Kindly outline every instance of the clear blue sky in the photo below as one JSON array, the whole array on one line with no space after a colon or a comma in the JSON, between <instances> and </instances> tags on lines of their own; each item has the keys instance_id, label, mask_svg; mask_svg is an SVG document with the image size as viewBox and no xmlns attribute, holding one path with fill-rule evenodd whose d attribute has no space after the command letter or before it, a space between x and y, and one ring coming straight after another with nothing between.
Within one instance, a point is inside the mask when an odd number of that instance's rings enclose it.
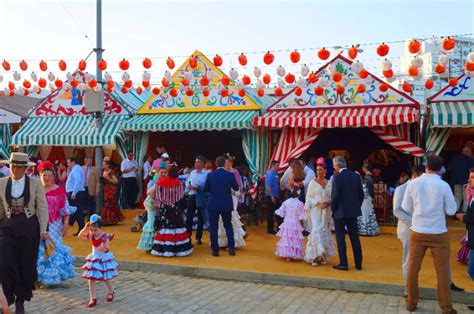
<instances>
[{"instance_id":1,"label":"clear blue sky","mask_svg":"<svg viewBox=\"0 0 474 314\"><path fill-rule=\"evenodd\" d=\"M119 58L171 56L187 56L197 49L210 56L214 53L237 53L241 51L255 51L317 47L397 40L474 32L474 0L418 1L282 1L181 1L103 0L103 46L107 49L103 57L115 66ZM56 59L77 60L85 57L95 45L95 0L67 1L49 1L1 0L0 5L0 59ZM366 46L366 52L359 58L373 64L375 46ZM154 69L156 76L161 76L164 69L164 59L156 59ZM318 63L314 51L302 52L303 60ZM288 63L288 52L277 54L275 65ZM403 53L402 45L394 45L390 56L395 58ZM250 58L252 65L262 65L260 54ZM225 66L229 66L231 60L236 63L236 55L224 57ZM136 65L137 74L143 69ZM176 57L177 64L183 60ZM57 61L52 68L57 70ZM88 41L84 34L90 36Z\"/></svg>"}]
</instances>

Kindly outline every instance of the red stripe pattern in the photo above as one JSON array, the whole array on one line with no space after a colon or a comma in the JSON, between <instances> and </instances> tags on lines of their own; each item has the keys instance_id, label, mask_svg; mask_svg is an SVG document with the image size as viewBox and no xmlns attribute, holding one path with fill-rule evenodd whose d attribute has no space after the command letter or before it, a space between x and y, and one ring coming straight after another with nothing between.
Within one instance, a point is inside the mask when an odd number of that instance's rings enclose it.
<instances>
[{"instance_id":1,"label":"red stripe pattern","mask_svg":"<svg viewBox=\"0 0 474 314\"><path fill-rule=\"evenodd\" d=\"M409 140L410 138L409 126L407 123L399 125L394 126L376 127L370 129L381 139L385 142L390 145L395 149L405 154L412 155L416 157L423 157L425 152Z\"/></svg>"},{"instance_id":2,"label":"red stripe pattern","mask_svg":"<svg viewBox=\"0 0 474 314\"><path fill-rule=\"evenodd\" d=\"M373 107L366 106L359 108L339 108L317 109L309 111L300 111L296 110L292 111L271 111L260 117L254 118L254 125L258 127L285 127L316 128L356 127L369 127L393 125L397 125L403 123L413 123L418 121L418 109L413 107L403 106L395 106Z\"/></svg>"},{"instance_id":3,"label":"red stripe pattern","mask_svg":"<svg viewBox=\"0 0 474 314\"><path fill-rule=\"evenodd\" d=\"M283 170L287 168L290 159L300 157L314 141L318 136L323 129L313 129L294 127L285 127L282 132L277 146L276 147L271 160L276 160L280 162L280 170Z\"/></svg>"}]
</instances>

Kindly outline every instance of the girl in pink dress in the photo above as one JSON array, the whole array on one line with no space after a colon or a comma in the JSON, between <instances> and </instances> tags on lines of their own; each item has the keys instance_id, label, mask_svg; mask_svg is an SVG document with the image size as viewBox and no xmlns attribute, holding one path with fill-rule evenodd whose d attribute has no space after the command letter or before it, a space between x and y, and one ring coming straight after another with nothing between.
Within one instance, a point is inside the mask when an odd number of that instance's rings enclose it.
<instances>
[{"instance_id":1,"label":"girl in pink dress","mask_svg":"<svg viewBox=\"0 0 474 314\"><path fill-rule=\"evenodd\" d=\"M287 261L294 260L302 260L304 255L303 250L303 231L302 222L305 218L304 204L299 200L300 190L295 186L291 191L291 198L287 199L275 213L275 214L284 218L283 222L279 227L277 235L280 239L277 244L277 248L275 254L280 257L286 258Z\"/></svg>"}]
</instances>

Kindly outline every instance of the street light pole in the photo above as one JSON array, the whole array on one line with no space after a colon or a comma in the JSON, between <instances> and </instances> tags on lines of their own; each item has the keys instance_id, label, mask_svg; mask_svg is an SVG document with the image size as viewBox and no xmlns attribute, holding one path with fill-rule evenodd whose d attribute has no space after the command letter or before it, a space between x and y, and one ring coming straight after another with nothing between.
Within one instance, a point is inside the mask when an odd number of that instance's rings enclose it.
<instances>
[{"instance_id":1,"label":"street light pole","mask_svg":"<svg viewBox=\"0 0 474 314\"><path fill-rule=\"evenodd\" d=\"M102 0L97 0L96 5L96 21L97 33L96 35L97 41L95 50L97 58L96 59L96 80L102 87L98 93L99 100L99 111L95 112L95 120L97 132L99 135L102 128L102 122L104 107L104 87L102 75L102 70L99 68L98 63L102 58L102 54L104 50L102 47ZM96 166L100 175L102 174L102 170L103 150L102 146L96 146L95 151L95 160ZM97 201L98 206L99 210L103 207L102 204L103 196L103 191L104 190L100 189Z\"/></svg>"}]
</instances>

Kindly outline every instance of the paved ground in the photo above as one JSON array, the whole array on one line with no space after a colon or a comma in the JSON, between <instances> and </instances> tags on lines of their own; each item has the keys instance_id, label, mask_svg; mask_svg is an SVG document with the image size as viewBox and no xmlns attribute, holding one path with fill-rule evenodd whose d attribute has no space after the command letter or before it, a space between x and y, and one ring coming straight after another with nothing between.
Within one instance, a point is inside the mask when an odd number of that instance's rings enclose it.
<instances>
[{"instance_id":1,"label":"paved ground","mask_svg":"<svg viewBox=\"0 0 474 314\"><path fill-rule=\"evenodd\" d=\"M347 292L251 283L247 282L225 281L141 272L122 271L114 283L116 291L116 298L113 303L106 303L106 290L104 285L99 284L99 303L93 312L104 313L161 313L165 312L170 313L178 312L183 313L242 313L246 312L259 313L405 313L403 298L391 296ZM81 313L90 311L84 306L88 301L87 281L77 278L55 288L42 288L36 292L34 300L26 306L27 313L51 313L58 312ZM422 301L418 312L430 313L439 312L436 301ZM465 305L454 306L460 313L469 311Z\"/></svg>"}]
</instances>

